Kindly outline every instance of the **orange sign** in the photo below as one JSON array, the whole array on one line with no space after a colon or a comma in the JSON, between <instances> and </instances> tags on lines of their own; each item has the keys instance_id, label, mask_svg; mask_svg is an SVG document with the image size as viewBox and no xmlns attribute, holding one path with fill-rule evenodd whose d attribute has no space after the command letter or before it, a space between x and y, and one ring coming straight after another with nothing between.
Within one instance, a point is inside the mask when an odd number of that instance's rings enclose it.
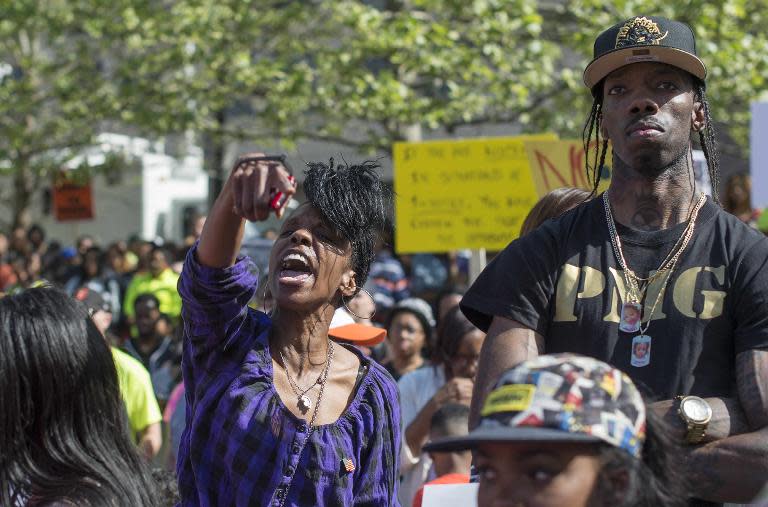
<instances>
[{"instance_id":1,"label":"orange sign","mask_svg":"<svg viewBox=\"0 0 768 507\"><path fill-rule=\"evenodd\" d=\"M525 142L531 172L538 196L542 196L555 189L562 187L575 187L591 191L592 187L587 178L585 168L585 155L581 141L571 140L534 140ZM607 187L610 177L610 168L606 168L601 176L599 191L603 190ZM607 165L610 165L611 154L610 147L606 156Z\"/></svg>"},{"instance_id":2,"label":"orange sign","mask_svg":"<svg viewBox=\"0 0 768 507\"><path fill-rule=\"evenodd\" d=\"M94 217L92 193L90 182L83 184L78 184L65 182L54 186L52 195L54 214L58 221L68 221L92 219Z\"/></svg>"}]
</instances>

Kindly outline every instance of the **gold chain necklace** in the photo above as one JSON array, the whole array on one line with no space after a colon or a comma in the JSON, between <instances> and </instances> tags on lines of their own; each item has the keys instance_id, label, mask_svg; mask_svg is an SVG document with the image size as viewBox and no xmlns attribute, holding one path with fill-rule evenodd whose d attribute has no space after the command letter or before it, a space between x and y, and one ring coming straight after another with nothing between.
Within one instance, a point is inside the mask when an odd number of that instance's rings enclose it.
<instances>
[{"instance_id":1,"label":"gold chain necklace","mask_svg":"<svg viewBox=\"0 0 768 507\"><path fill-rule=\"evenodd\" d=\"M334 355L334 351L333 342L329 340L326 364L323 370L320 374L315 382L305 389L301 389L292 377L288 369L286 361L281 349L278 351L290 386L298 398L297 405L304 413L312 407L312 402L307 393L317 385L320 385L320 391L310 425L311 426L314 422L315 417L320 403L332 360Z\"/></svg>"},{"instance_id":2,"label":"gold chain necklace","mask_svg":"<svg viewBox=\"0 0 768 507\"><path fill-rule=\"evenodd\" d=\"M604 207L613 249L620 267L622 268L626 285L626 291L619 326L620 331L640 334L634 337L631 344L630 364L635 367L644 367L650 363L652 338L647 335L656 309L664 294L680 257L687 247L694 233L696 220L699 212L706 200L706 196L702 193L689 215L688 222L685 229L667 256L656 271L646 278L640 278L630 269L624 257L620 240L611 211L607 191L603 195ZM644 296L653 281L660 276L664 276L663 282L648 315L645 327L642 323L643 307L641 303ZM642 291L639 282L645 282Z\"/></svg>"},{"instance_id":3,"label":"gold chain necklace","mask_svg":"<svg viewBox=\"0 0 768 507\"><path fill-rule=\"evenodd\" d=\"M623 272L627 291L625 302L640 303L643 295L654 280L664 275L677 260L687 244L685 237L689 240L695 226L695 221L699 211L706 200L706 196L702 193L689 215L688 221L685 229L658 269L646 278L640 277L629 267L624 257L620 238L615 226L607 191L603 195L603 202L613 249L619 265Z\"/></svg>"},{"instance_id":4,"label":"gold chain necklace","mask_svg":"<svg viewBox=\"0 0 768 507\"><path fill-rule=\"evenodd\" d=\"M304 412L311 407L311 401L306 394L315 384L320 384L320 389L314 409L308 426L308 430L299 449L303 450L310 438L315 428L315 421L318 413L334 354L334 348L333 341L329 340L326 364L324 369L321 375L315 383L301 394L297 384L292 379L288 370L282 351L279 352L286 374L292 389L299 397L299 408L302 408L302 404L306 403L306 410L302 409ZM280 507L284 506L286 495L278 496Z\"/></svg>"}]
</instances>

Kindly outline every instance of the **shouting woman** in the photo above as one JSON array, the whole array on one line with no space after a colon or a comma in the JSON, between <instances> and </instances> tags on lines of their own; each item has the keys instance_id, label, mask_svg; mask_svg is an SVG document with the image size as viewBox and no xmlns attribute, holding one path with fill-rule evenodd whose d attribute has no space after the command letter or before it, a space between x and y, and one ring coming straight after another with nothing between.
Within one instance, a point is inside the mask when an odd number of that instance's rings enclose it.
<instances>
[{"instance_id":1,"label":"shouting woman","mask_svg":"<svg viewBox=\"0 0 768 507\"><path fill-rule=\"evenodd\" d=\"M307 199L283 224L269 258L269 290L275 305L270 317L247 306L258 285L246 259L237 257L246 220L265 220L273 210L281 217L288 198L295 193L294 179L283 164L257 154L239 160L208 217L198 244L188 255L179 286L182 297L185 330L183 368L187 400L187 422L179 453L178 473L183 505L357 505L397 505L397 468L400 439L400 425L396 384L385 370L354 349L331 341L327 335L334 311L359 291L367 277L376 238L385 225L390 197L370 162L354 166L310 163L303 186Z\"/></svg>"}]
</instances>

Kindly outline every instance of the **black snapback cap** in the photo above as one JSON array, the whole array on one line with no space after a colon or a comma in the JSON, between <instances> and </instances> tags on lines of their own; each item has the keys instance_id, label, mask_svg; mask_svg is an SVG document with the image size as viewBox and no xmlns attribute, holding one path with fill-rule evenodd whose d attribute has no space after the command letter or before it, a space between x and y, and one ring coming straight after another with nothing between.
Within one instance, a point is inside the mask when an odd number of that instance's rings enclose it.
<instances>
[{"instance_id":1,"label":"black snapback cap","mask_svg":"<svg viewBox=\"0 0 768 507\"><path fill-rule=\"evenodd\" d=\"M610 73L619 68L633 63L648 62L664 63L681 69L704 81L707 73L705 65L697 55L695 39L692 29L685 23L654 16L636 16L613 26L599 35L594 44L594 58L585 69L583 80L587 87L591 89Z\"/></svg>"}]
</instances>

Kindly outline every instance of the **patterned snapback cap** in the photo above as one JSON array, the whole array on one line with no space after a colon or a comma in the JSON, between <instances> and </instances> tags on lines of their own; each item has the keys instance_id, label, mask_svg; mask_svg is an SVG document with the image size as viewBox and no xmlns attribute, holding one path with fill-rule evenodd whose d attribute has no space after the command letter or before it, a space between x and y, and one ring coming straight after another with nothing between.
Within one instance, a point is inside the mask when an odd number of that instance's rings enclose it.
<instances>
[{"instance_id":1,"label":"patterned snapback cap","mask_svg":"<svg viewBox=\"0 0 768 507\"><path fill-rule=\"evenodd\" d=\"M425 451L453 451L473 448L482 443L503 442L565 442L606 443L623 449L635 457L640 457L645 438L646 410L642 396L627 375L605 363L592 358L570 354L552 354L527 361L504 373L487 398L481 413L481 421L477 428L465 436L441 439L425 445Z\"/></svg>"},{"instance_id":2,"label":"patterned snapback cap","mask_svg":"<svg viewBox=\"0 0 768 507\"><path fill-rule=\"evenodd\" d=\"M586 68L583 76L584 82L588 88L593 89L602 79L615 70L626 65L642 62L652 62L663 63L677 67L704 81L707 73L705 65L697 55L694 33L687 24L657 16L635 16L608 29L600 34L594 44L594 58Z\"/></svg>"}]
</instances>

